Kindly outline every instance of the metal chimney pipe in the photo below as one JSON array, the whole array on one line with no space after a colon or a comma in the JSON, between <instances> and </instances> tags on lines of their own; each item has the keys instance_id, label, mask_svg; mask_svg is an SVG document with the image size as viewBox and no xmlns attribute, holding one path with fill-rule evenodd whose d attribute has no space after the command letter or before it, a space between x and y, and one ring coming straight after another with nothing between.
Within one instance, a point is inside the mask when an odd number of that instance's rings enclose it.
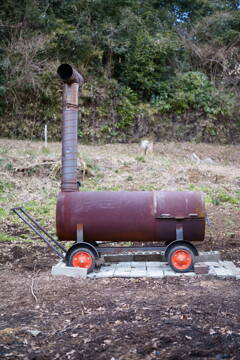
<instances>
[{"instance_id":1,"label":"metal chimney pipe","mask_svg":"<svg viewBox=\"0 0 240 360\"><path fill-rule=\"evenodd\" d=\"M62 127L62 168L61 191L66 192L71 192L78 191L77 176L77 150L78 128L78 96L79 86L80 90L84 82L83 77L74 69L68 64L63 64L58 67L57 72L59 76L64 83L63 104Z\"/></svg>"}]
</instances>

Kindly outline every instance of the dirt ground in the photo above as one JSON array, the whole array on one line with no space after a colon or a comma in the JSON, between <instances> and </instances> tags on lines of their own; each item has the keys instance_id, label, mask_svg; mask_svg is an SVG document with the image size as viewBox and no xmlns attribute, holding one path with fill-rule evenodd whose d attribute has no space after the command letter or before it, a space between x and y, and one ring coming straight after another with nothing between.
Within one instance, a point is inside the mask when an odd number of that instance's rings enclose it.
<instances>
[{"instance_id":1,"label":"dirt ground","mask_svg":"<svg viewBox=\"0 0 240 360\"><path fill-rule=\"evenodd\" d=\"M165 359L170 360L193 359L240 360L240 281L231 279L226 280L207 277L155 279L75 279L63 277L51 277L51 267L58 259L43 245L12 215L8 215L9 208L16 205L23 205L54 233L54 219L55 197L59 187L59 178L52 178L46 170L40 173L18 172L14 169L42 161L43 157L58 159L60 144L51 144L49 153L43 155L40 143L12 142L0 139L0 158L1 183L0 187L0 271L0 359L52 360L56 359L85 360L101 359L112 360ZM114 190L159 189L200 189L207 194L207 211L212 224L207 229L205 241L199 246L200 250L220 250L223 259L231 260L240 267L240 241L238 192L240 185L240 146L217 146L201 144L156 144L154 154L143 157L136 144L129 145L81 146L80 151L90 174L83 179L83 190L102 189ZM190 160L191 153L196 153L202 160L209 156L214 163L195 163Z\"/></svg>"}]
</instances>

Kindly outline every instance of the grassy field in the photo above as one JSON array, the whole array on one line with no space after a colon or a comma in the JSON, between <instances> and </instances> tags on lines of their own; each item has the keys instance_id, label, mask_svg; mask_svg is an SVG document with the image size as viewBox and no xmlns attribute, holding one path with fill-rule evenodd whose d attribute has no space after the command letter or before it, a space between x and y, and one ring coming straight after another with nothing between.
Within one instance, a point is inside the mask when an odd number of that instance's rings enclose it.
<instances>
[{"instance_id":1,"label":"grassy field","mask_svg":"<svg viewBox=\"0 0 240 360\"><path fill-rule=\"evenodd\" d=\"M203 144L179 143L156 143L153 152L145 156L138 144L111 144L96 146L79 145L79 163L78 176L82 183L81 191L102 190L108 190L112 191L125 190L198 190L205 192L207 209L212 225L207 228L206 241L206 248L221 249L223 245L227 245L226 252L232 251L235 243L239 246L240 184L240 146L223 146ZM55 233L55 210L56 198L60 185L60 165L61 143L51 143L46 150L41 142L13 141L1 139L0 147L0 241L8 240L29 241L36 238L19 221L9 210L14 206L22 206L45 225L51 233ZM195 153L200 160L196 158Z\"/></svg>"},{"instance_id":2,"label":"grassy field","mask_svg":"<svg viewBox=\"0 0 240 360\"><path fill-rule=\"evenodd\" d=\"M8 211L14 206L22 206L41 222L51 233L55 235L55 204L60 185L60 143L50 144L47 150L38 142L0 140L0 277L0 358L12 360L18 359L53 360L90 360L95 359L108 360L206 360L239 359L240 336L239 297L239 280L204 277L182 277L158 279L141 278L117 279L77 279L50 276L51 266L57 262L56 256L15 216ZM240 231L239 227L240 209L240 147L182 143L160 143L155 145L153 154L143 155L138 144L125 145L79 146L79 178L82 182L82 191L95 190L152 190L169 189L182 190L186 189L203 191L206 196L206 206L211 225L207 226L206 239L199 248L203 250L220 250L222 258L234 261L236 265L240 266Z\"/></svg>"}]
</instances>

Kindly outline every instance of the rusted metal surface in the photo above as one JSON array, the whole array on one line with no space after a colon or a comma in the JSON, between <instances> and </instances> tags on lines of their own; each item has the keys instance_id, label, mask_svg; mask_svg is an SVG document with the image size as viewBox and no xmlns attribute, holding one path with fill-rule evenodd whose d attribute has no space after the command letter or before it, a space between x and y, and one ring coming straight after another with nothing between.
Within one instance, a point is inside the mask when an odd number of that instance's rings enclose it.
<instances>
[{"instance_id":1,"label":"rusted metal surface","mask_svg":"<svg viewBox=\"0 0 240 360\"><path fill-rule=\"evenodd\" d=\"M146 191L134 191L130 192L122 191L117 192L84 192L70 193L60 192L58 199L56 216L57 220L57 235L60 240L76 240L77 234L77 224L83 224L83 233L84 241L89 242L99 241L116 242L160 242L169 243L176 240L176 229L182 228L184 241L200 241L204 240L205 227L205 209L202 194L198 192L193 192L187 191L183 192L167 191L152 192Z\"/></svg>"},{"instance_id":2,"label":"rusted metal surface","mask_svg":"<svg viewBox=\"0 0 240 360\"><path fill-rule=\"evenodd\" d=\"M61 190L67 192L78 191L77 178L77 145L78 123L78 99L79 87L84 83L82 76L68 64L61 64L57 70L58 74L64 83L63 105L62 128L62 173Z\"/></svg>"},{"instance_id":3,"label":"rusted metal surface","mask_svg":"<svg viewBox=\"0 0 240 360\"><path fill-rule=\"evenodd\" d=\"M186 218L196 218L200 217L201 218L205 217L204 198L203 194L201 192L183 191L184 192L178 191L157 191L159 192L154 192L155 196L156 216L160 218L163 217L163 218L174 217L180 219L183 217Z\"/></svg>"}]
</instances>

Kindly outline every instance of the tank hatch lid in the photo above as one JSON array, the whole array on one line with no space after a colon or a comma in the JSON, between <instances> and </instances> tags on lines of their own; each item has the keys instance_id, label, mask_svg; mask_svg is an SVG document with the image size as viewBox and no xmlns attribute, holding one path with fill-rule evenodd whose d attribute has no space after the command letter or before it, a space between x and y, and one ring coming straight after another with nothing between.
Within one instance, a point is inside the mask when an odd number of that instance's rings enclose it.
<instances>
[{"instance_id":1,"label":"tank hatch lid","mask_svg":"<svg viewBox=\"0 0 240 360\"><path fill-rule=\"evenodd\" d=\"M203 193L199 192L185 191L155 191L154 194L154 199L155 217L159 219L171 219L173 218L179 220L189 218L193 219L196 218L205 218L206 215L205 210L204 201L204 197Z\"/></svg>"}]
</instances>

